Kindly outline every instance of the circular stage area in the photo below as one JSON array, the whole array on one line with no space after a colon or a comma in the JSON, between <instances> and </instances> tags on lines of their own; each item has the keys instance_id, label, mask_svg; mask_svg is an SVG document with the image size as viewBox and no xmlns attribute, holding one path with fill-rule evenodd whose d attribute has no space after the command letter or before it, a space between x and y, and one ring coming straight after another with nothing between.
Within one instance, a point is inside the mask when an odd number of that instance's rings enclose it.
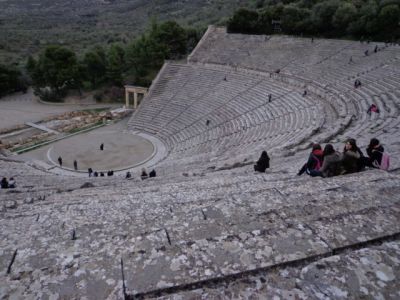
<instances>
[{"instance_id":1,"label":"circular stage area","mask_svg":"<svg viewBox=\"0 0 400 300\"><path fill-rule=\"evenodd\" d=\"M120 170L127 169L145 162L151 158L154 152L154 146L150 141L142 137L123 130L120 126L111 125L102 128L61 140L51 145L47 150L47 159L51 162L58 165L58 157L62 158L62 168L74 169L73 161L77 161L78 170L87 172L88 168L92 168L95 171ZM104 144L104 149L100 150L100 144Z\"/></svg>"}]
</instances>

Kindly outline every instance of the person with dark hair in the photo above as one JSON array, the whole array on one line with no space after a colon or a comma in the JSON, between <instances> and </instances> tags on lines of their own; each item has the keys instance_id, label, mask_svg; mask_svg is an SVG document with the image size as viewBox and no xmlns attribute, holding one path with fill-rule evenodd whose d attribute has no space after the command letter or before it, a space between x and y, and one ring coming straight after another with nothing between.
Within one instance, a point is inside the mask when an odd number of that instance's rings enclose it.
<instances>
[{"instance_id":1,"label":"person with dark hair","mask_svg":"<svg viewBox=\"0 0 400 300\"><path fill-rule=\"evenodd\" d=\"M6 177L3 177L0 183L1 189L5 189L9 188L9 186L8 181Z\"/></svg>"},{"instance_id":2,"label":"person with dark hair","mask_svg":"<svg viewBox=\"0 0 400 300\"><path fill-rule=\"evenodd\" d=\"M355 139L350 138L346 141L345 146L343 152L342 164L344 169L345 174L348 174L361 171L362 170L364 166L363 159L364 156L362 152L357 145Z\"/></svg>"},{"instance_id":3,"label":"person with dark hair","mask_svg":"<svg viewBox=\"0 0 400 300\"><path fill-rule=\"evenodd\" d=\"M94 171L93 175L94 177L98 177L99 175L97 171Z\"/></svg>"},{"instance_id":4,"label":"person with dark hair","mask_svg":"<svg viewBox=\"0 0 400 300\"><path fill-rule=\"evenodd\" d=\"M16 183L13 177L11 177L8 183L9 186L7 187L11 188L15 188L16 187Z\"/></svg>"},{"instance_id":5,"label":"person with dark hair","mask_svg":"<svg viewBox=\"0 0 400 300\"><path fill-rule=\"evenodd\" d=\"M301 175L305 172L310 175L311 170L316 170L318 171L322 165L323 161L323 152L321 147L319 143L314 143L312 149L312 151L309 156L308 160L299 171L296 175Z\"/></svg>"},{"instance_id":6,"label":"person with dark hair","mask_svg":"<svg viewBox=\"0 0 400 300\"><path fill-rule=\"evenodd\" d=\"M381 165L382 158L384 151L384 147L381 145L379 140L373 137L370 141L369 145L366 150L368 155L368 157L365 161L365 165L372 168L379 168L380 163Z\"/></svg>"},{"instance_id":7,"label":"person with dark hair","mask_svg":"<svg viewBox=\"0 0 400 300\"><path fill-rule=\"evenodd\" d=\"M146 168L142 168L141 179L144 180L148 178L148 175L145 169Z\"/></svg>"},{"instance_id":8,"label":"person with dark hair","mask_svg":"<svg viewBox=\"0 0 400 300\"><path fill-rule=\"evenodd\" d=\"M92 177L93 170L91 169L93 168L88 168L88 171L89 177Z\"/></svg>"},{"instance_id":9,"label":"person with dark hair","mask_svg":"<svg viewBox=\"0 0 400 300\"><path fill-rule=\"evenodd\" d=\"M78 169L77 165L77 161L75 159L73 163L74 167L74 170L77 170Z\"/></svg>"},{"instance_id":10,"label":"person with dark hair","mask_svg":"<svg viewBox=\"0 0 400 300\"><path fill-rule=\"evenodd\" d=\"M270 159L266 151L263 151L259 159L256 164L255 166L254 164L254 170L260 172L264 173L267 168L269 168L270 164L269 166Z\"/></svg>"},{"instance_id":11,"label":"person with dark hair","mask_svg":"<svg viewBox=\"0 0 400 300\"><path fill-rule=\"evenodd\" d=\"M104 177L105 176L104 172L100 172L100 177Z\"/></svg>"},{"instance_id":12,"label":"person with dark hair","mask_svg":"<svg viewBox=\"0 0 400 300\"><path fill-rule=\"evenodd\" d=\"M126 177L124 178L129 179L132 177L131 172L127 171L126 176Z\"/></svg>"},{"instance_id":13,"label":"person with dark hair","mask_svg":"<svg viewBox=\"0 0 400 300\"><path fill-rule=\"evenodd\" d=\"M149 177L151 178L152 177L156 177L156 172L154 169L149 173Z\"/></svg>"},{"instance_id":14,"label":"person with dark hair","mask_svg":"<svg viewBox=\"0 0 400 300\"><path fill-rule=\"evenodd\" d=\"M334 149L333 145L329 144L327 144L324 149L323 154L324 157L323 162L321 167L318 171L313 169L310 173L311 176L316 177L314 176L329 177L335 176L341 174L342 170L341 160L342 160L341 154Z\"/></svg>"},{"instance_id":15,"label":"person with dark hair","mask_svg":"<svg viewBox=\"0 0 400 300\"><path fill-rule=\"evenodd\" d=\"M101 151L105 150L104 149L104 143L101 143L100 148Z\"/></svg>"},{"instance_id":16,"label":"person with dark hair","mask_svg":"<svg viewBox=\"0 0 400 300\"><path fill-rule=\"evenodd\" d=\"M60 155L58 158L58 162L60 166L61 168L62 166L62 159Z\"/></svg>"}]
</instances>

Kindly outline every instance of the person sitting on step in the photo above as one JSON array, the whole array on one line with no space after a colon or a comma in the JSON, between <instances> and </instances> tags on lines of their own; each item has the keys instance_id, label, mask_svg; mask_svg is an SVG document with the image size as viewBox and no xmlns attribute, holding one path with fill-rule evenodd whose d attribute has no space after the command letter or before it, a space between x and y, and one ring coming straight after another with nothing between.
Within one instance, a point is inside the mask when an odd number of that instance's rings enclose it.
<instances>
[{"instance_id":1,"label":"person sitting on step","mask_svg":"<svg viewBox=\"0 0 400 300\"><path fill-rule=\"evenodd\" d=\"M321 168L323 161L323 152L320 144L316 143L314 143L312 147L312 152L311 152L307 161L299 171L297 174L299 176L303 174L305 172L309 175L312 170L316 170L317 171Z\"/></svg>"},{"instance_id":2,"label":"person sitting on step","mask_svg":"<svg viewBox=\"0 0 400 300\"><path fill-rule=\"evenodd\" d=\"M355 139L350 138L346 141L343 152L342 163L344 169L344 173L347 174L353 173L361 171L364 167L364 155L357 145Z\"/></svg>"},{"instance_id":3,"label":"person sitting on step","mask_svg":"<svg viewBox=\"0 0 400 300\"><path fill-rule=\"evenodd\" d=\"M13 177L11 177L8 183L9 186L7 187L11 188L15 188L16 187L16 183Z\"/></svg>"},{"instance_id":4,"label":"person sitting on step","mask_svg":"<svg viewBox=\"0 0 400 300\"><path fill-rule=\"evenodd\" d=\"M156 177L156 172L154 169L149 173L149 177L151 178L152 177Z\"/></svg>"},{"instance_id":5,"label":"person sitting on step","mask_svg":"<svg viewBox=\"0 0 400 300\"><path fill-rule=\"evenodd\" d=\"M254 170L260 172L264 173L267 168L269 168L270 164L269 166L270 159L266 151L263 151L259 159L256 164L255 166L254 164Z\"/></svg>"},{"instance_id":6,"label":"person sitting on step","mask_svg":"<svg viewBox=\"0 0 400 300\"><path fill-rule=\"evenodd\" d=\"M148 175L144 167L142 170L141 177L141 179L144 180L148 178Z\"/></svg>"},{"instance_id":7,"label":"person sitting on step","mask_svg":"<svg viewBox=\"0 0 400 300\"><path fill-rule=\"evenodd\" d=\"M329 177L336 176L341 174L343 169L342 166L342 155L334 149L333 145L329 144L327 144L324 149L323 154L324 152L324 157L322 165L320 169L318 170L311 170L309 174L313 177L318 176L325 177Z\"/></svg>"}]
</instances>

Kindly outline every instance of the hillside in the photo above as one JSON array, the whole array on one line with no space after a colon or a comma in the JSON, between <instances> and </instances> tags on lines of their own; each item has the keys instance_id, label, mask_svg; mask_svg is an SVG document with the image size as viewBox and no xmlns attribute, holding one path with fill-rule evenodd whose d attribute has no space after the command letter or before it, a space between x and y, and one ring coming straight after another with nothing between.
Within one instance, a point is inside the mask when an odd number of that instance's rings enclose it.
<instances>
[{"instance_id":1,"label":"hillside","mask_svg":"<svg viewBox=\"0 0 400 300\"><path fill-rule=\"evenodd\" d=\"M68 46L75 50L80 51L96 44L118 42L127 43L147 26L151 18L155 18L160 21L170 19L176 20L185 25L194 26L204 26L210 23L217 23L221 18L229 16L237 7L250 5L255 1L237 0L233 1L223 0L199 0L195 1L181 0L157 0L153 1L141 0L74 0L70 1L56 0L52 1L48 0L41 1L35 0L5 0L0 2L0 63L21 63L21 59L30 54L34 54L49 44L58 44Z\"/></svg>"}]
</instances>

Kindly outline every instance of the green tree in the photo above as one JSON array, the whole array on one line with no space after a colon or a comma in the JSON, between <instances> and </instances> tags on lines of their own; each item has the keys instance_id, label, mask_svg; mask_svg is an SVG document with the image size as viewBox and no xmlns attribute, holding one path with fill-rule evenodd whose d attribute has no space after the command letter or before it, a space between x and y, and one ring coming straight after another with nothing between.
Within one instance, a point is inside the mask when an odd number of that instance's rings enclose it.
<instances>
[{"instance_id":1,"label":"green tree","mask_svg":"<svg viewBox=\"0 0 400 300\"><path fill-rule=\"evenodd\" d=\"M19 91L21 88L19 77L20 77L20 72L14 68L2 65L0 65L0 96L2 96L12 92Z\"/></svg>"},{"instance_id":2,"label":"green tree","mask_svg":"<svg viewBox=\"0 0 400 300\"><path fill-rule=\"evenodd\" d=\"M85 77L90 81L92 88L97 88L98 84L104 81L106 76L106 55L104 49L101 47L96 47L85 54L83 61Z\"/></svg>"},{"instance_id":3,"label":"green tree","mask_svg":"<svg viewBox=\"0 0 400 300\"><path fill-rule=\"evenodd\" d=\"M314 28L315 33L323 33L330 34L334 28L332 23L333 17L339 6L339 1L335 0L328 0L316 4L312 10L312 20Z\"/></svg>"},{"instance_id":4,"label":"green tree","mask_svg":"<svg viewBox=\"0 0 400 300\"><path fill-rule=\"evenodd\" d=\"M288 5L283 8L281 20L282 24L282 28L285 33L294 34L306 33L309 29L310 17L310 11L307 9L303 9L293 5Z\"/></svg>"},{"instance_id":5,"label":"green tree","mask_svg":"<svg viewBox=\"0 0 400 300\"><path fill-rule=\"evenodd\" d=\"M339 34L343 34L347 32L346 31L349 25L352 20L357 19L357 10L353 4L348 2L343 2L338 8L335 13L332 20L333 24L333 26L337 29Z\"/></svg>"},{"instance_id":6,"label":"green tree","mask_svg":"<svg viewBox=\"0 0 400 300\"><path fill-rule=\"evenodd\" d=\"M145 76L152 70L161 67L162 64L167 55L167 50L165 45L157 43L157 42L148 36L142 34L142 36L129 45L127 49L127 56L128 64L133 71L136 77L141 77Z\"/></svg>"},{"instance_id":7,"label":"green tree","mask_svg":"<svg viewBox=\"0 0 400 300\"><path fill-rule=\"evenodd\" d=\"M174 21L168 21L161 24L152 23L153 25L149 37L150 39L154 40L154 42L164 46L167 51L166 59L175 59L180 57L186 53L187 49L187 32L179 24Z\"/></svg>"},{"instance_id":8,"label":"green tree","mask_svg":"<svg viewBox=\"0 0 400 300\"><path fill-rule=\"evenodd\" d=\"M258 12L242 8L236 11L232 17L228 21L227 28L228 32L237 33L249 33L256 34L261 32L259 21L259 16Z\"/></svg>"},{"instance_id":9,"label":"green tree","mask_svg":"<svg viewBox=\"0 0 400 300\"><path fill-rule=\"evenodd\" d=\"M395 38L400 36L399 24L400 20L400 10L399 6L394 4L389 4L391 5L384 6L380 11L378 17L379 31L383 33L387 39L392 37Z\"/></svg>"},{"instance_id":10,"label":"green tree","mask_svg":"<svg viewBox=\"0 0 400 300\"><path fill-rule=\"evenodd\" d=\"M48 46L40 55L38 60L31 69L30 73L33 78L33 82L37 92L41 95L40 90L42 88L50 88L51 95L49 100L58 100L64 96L66 91L70 88L76 88L80 86L81 79L80 72L75 53L67 49L60 46ZM33 66L31 61L29 66Z\"/></svg>"},{"instance_id":11,"label":"green tree","mask_svg":"<svg viewBox=\"0 0 400 300\"><path fill-rule=\"evenodd\" d=\"M109 49L108 53L107 54L107 70L106 72L108 80L113 84L119 86L121 86L123 82L123 78L122 76L125 63L125 52L123 48L117 44L113 44Z\"/></svg>"}]
</instances>

